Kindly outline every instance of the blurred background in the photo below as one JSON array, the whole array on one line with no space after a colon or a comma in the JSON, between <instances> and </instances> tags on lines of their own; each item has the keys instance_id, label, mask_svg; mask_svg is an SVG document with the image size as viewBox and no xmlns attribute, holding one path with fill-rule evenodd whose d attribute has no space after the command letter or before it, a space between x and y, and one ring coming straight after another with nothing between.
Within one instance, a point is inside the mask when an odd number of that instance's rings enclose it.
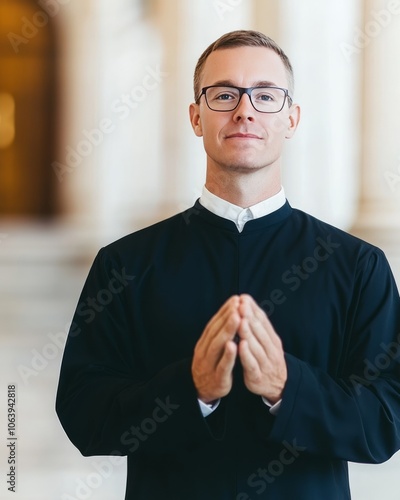
<instances>
[{"instance_id":1,"label":"blurred background","mask_svg":"<svg viewBox=\"0 0 400 500\"><path fill-rule=\"evenodd\" d=\"M83 458L66 437L57 420L53 406L65 336L91 262L100 247L121 236L189 207L198 197L204 181L205 159L201 141L193 135L188 117L188 105L193 101L192 74L199 54L220 35L234 29L258 29L275 39L292 59L296 80L295 100L303 107L299 131L287 145L284 161L284 186L290 204L379 245L386 253L399 284L400 276L400 1L394 0L301 0L201 0L0 0L0 458L0 497L28 500L123 499L125 486L125 463L105 457ZM351 483L354 500L398 499L397 477L400 459L398 455L380 466L351 465ZM7 385L17 386L17 494L7 491Z\"/></svg>"}]
</instances>

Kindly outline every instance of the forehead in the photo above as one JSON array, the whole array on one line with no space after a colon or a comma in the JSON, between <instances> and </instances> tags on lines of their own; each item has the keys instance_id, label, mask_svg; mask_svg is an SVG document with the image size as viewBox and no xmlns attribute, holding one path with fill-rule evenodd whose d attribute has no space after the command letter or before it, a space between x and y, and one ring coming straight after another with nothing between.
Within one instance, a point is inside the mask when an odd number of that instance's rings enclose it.
<instances>
[{"instance_id":1,"label":"forehead","mask_svg":"<svg viewBox=\"0 0 400 500\"><path fill-rule=\"evenodd\" d=\"M267 81L279 86L287 88L288 82L286 69L278 54L271 49L264 47L246 47L239 47L216 50L210 54L205 63L202 74L201 83L201 87L215 84L217 82L228 81L238 86L252 86L260 82Z\"/></svg>"}]
</instances>

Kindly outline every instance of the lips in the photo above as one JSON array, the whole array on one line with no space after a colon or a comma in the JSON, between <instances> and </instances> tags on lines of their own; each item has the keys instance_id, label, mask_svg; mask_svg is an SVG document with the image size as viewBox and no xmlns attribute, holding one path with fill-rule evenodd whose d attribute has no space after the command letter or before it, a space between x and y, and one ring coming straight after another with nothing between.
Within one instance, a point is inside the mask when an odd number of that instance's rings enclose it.
<instances>
[{"instance_id":1,"label":"lips","mask_svg":"<svg viewBox=\"0 0 400 500\"><path fill-rule=\"evenodd\" d=\"M225 137L228 139L235 138L254 139L261 139L261 137L251 133L233 133L235 134L230 134Z\"/></svg>"}]
</instances>

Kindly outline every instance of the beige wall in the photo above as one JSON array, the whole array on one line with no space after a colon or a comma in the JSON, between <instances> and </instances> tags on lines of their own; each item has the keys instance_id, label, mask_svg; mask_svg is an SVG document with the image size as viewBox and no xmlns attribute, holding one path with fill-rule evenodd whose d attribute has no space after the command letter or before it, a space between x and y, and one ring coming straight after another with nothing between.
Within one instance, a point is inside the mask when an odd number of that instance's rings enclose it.
<instances>
[{"instance_id":1,"label":"beige wall","mask_svg":"<svg viewBox=\"0 0 400 500\"><path fill-rule=\"evenodd\" d=\"M187 109L192 99L192 72L198 56L208 43L226 31L239 28L257 28L276 38L292 59L296 75L296 98L302 106L302 121L296 137L288 145L285 157L284 184L292 204L343 228L351 228L361 216L359 210L380 210L380 203L392 198L385 217L397 210L399 198L389 184L387 172L395 172L399 162L395 117L389 110L400 103L396 82L399 78L396 64L391 64L400 54L399 16L394 2L379 0L325 3L314 0L295 1L227 0L190 3L185 0L152 0L143 12L140 2L79 2L71 0L60 14L64 45L62 59L64 113L61 146L56 160L71 168L63 177L62 187L64 215L110 233L122 232L157 219L190 205L198 195L203 182L205 160L201 141L193 136L189 123ZM85 153L88 131L96 145L90 148L90 154L77 159L66 155L67 147ZM132 109L120 102L130 94ZM147 80L151 89L142 89ZM159 79L148 76L155 72Z\"/></svg>"},{"instance_id":2,"label":"beige wall","mask_svg":"<svg viewBox=\"0 0 400 500\"><path fill-rule=\"evenodd\" d=\"M188 118L188 106L192 99L192 73L199 54L212 40L229 30L240 28L259 29L275 38L292 58L296 77L295 99L302 105L302 119L296 136L287 144L283 171L284 187L292 204L345 229L363 231L385 226L397 229L400 194L400 156L397 127L397 109L400 105L398 64L400 49L400 9L398 0L362 0L327 2L316 0L209 0L202 2L183 0L119 0L113 1L41 0L55 6L48 13L56 29L59 42L58 54L60 119L58 147L50 166L56 179L62 220L104 238L112 238L182 209L194 202L202 187L205 170L205 157L201 142L192 132Z\"/></svg>"}]
</instances>

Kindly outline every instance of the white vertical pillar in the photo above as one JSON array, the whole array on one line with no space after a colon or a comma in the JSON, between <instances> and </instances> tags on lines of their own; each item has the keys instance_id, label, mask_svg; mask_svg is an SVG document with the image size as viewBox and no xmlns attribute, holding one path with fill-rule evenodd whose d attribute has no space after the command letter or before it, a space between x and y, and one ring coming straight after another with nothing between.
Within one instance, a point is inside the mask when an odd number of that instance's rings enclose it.
<instances>
[{"instance_id":1,"label":"white vertical pillar","mask_svg":"<svg viewBox=\"0 0 400 500\"><path fill-rule=\"evenodd\" d=\"M57 18L60 50L59 57L59 128L58 151L52 162L52 168L59 181L60 207L64 220L70 220L82 226L90 226L95 215L95 205L96 193L93 187L93 179L92 160L95 150L85 142L84 131L92 127L95 123L94 116L96 108L96 80L97 70L95 61L97 60L96 33L96 19L94 3L89 1L84 3L73 2L61 7L60 13Z\"/></svg>"},{"instance_id":2,"label":"white vertical pillar","mask_svg":"<svg viewBox=\"0 0 400 500\"><path fill-rule=\"evenodd\" d=\"M357 38L358 50L364 58L363 130L363 146L361 192L361 199L357 221L354 230L360 236L371 240L383 248L395 260L397 275L400 279L400 133L398 118L400 114L400 71L399 67L400 53L400 2L383 0L365 0L365 19Z\"/></svg>"},{"instance_id":3,"label":"white vertical pillar","mask_svg":"<svg viewBox=\"0 0 400 500\"><path fill-rule=\"evenodd\" d=\"M94 247L103 243L153 221L155 217L162 187L160 182L162 109L161 92L165 77L162 71L160 46L157 35L147 23L139 1L119 0L112 2L101 0L95 1L85 3L73 2L65 8L63 26L65 53L62 66L63 122L58 161L62 166L58 170L61 182L63 211L66 219L90 232Z\"/></svg>"},{"instance_id":4,"label":"white vertical pillar","mask_svg":"<svg viewBox=\"0 0 400 500\"><path fill-rule=\"evenodd\" d=\"M357 202L360 135L360 113L361 97L358 90L360 86L360 57L349 58L344 50L345 44L352 43L353 29L360 21L362 14L362 0L327 2L316 0L266 2L255 0L255 16L257 28L274 38L283 48L291 60L294 67L296 84L294 100L302 106L302 115L299 128L294 138L288 143L284 159L283 182L289 199L292 204L329 222L340 227L349 228L355 215Z\"/></svg>"},{"instance_id":5,"label":"white vertical pillar","mask_svg":"<svg viewBox=\"0 0 400 500\"><path fill-rule=\"evenodd\" d=\"M103 124L102 136L97 160L98 198L97 202L102 233L108 237L118 236L153 222L157 215L157 210L162 191L160 176L162 167L161 162L162 97L164 83L168 77L162 66L160 44L158 36L146 17L143 4L138 0L99 0L99 24L98 37L100 60L98 90L98 129Z\"/></svg>"}]
</instances>

